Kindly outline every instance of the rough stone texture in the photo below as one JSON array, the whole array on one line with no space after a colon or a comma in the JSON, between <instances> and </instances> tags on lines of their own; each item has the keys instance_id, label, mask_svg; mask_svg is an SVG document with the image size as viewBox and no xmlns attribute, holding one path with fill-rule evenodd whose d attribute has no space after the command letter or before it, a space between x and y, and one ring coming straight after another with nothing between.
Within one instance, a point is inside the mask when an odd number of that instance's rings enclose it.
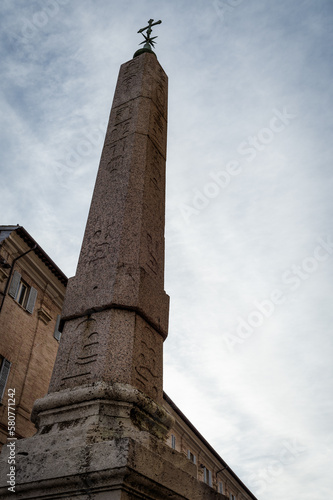
<instances>
[{"instance_id":1,"label":"rough stone texture","mask_svg":"<svg viewBox=\"0 0 333 500\"><path fill-rule=\"evenodd\" d=\"M109 307L125 307L137 311L165 338L167 334L169 297L164 293L164 230L165 208L165 169L167 126L167 77L153 54L145 54L121 66L100 164L76 275L69 283L63 309L64 319L85 315L93 310Z\"/></svg>"},{"instance_id":2,"label":"rough stone texture","mask_svg":"<svg viewBox=\"0 0 333 500\"><path fill-rule=\"evenodd\" d=\"M65 325L49 391L56 391L98 381L126 383L131 384L155 400L162 401L162 349L168 326L169 299L164 289L165 168L167 125L167 78L154 54L145 54L121 66L86 228L80 255L76 276L69 281L62 315Z\"/></svg>"},{"instance_id":3,"label":"rough stone texture","mask_svg":"<svg viewBox=\"0 0 333 500\"><path fill-rule=\"evenodd\" d=\"M16 499L51 498L58 498L89 500L119 499L184 500L222 500L226 498L195 478L196 468L185 456L169 448L157 440L150 439L150 443L147 445L128 437L122 437L118 439L86 443L84 438L73 442L73 428L64 428L60 431L43 436L38 435L18 443L19 467L17 471L19 484L15 495ZM13 498L13 494L0 487L0 496L4 499ZM57 457L57 465L55 468L54 457ZM63 446L67 442L68 448Z\"/></svg>"},{"instance_id":4,"label":"rough stone texture","mask_svg":"<svg viewBox=\"0 0 333 500\"><path fill-rule=\"evenodd\" d=\"M226 498L196 479L196 466L183 455L165 445L163 441L173 418L151 400L129 385L97 383L92 385L78 387L51 394L36 402L34 417L39 430L35 437L16 442L17 472L16 499L74 498L84 500L125 499L222 500ZM8 450L5 446L0 458L0 497L4 499L14 498L5 485L6 479Z\"/></svg>"},{"instance_id":5,"label":"rough stone texture","mask_svg":"<svg viewBox=\"0 0 333 500\"><path fill-rule=\"evenodd\" d=\"M80 430L77 436L73 434L72 439L76 436L79 440L88 435L94 440L98 440L98 436L103 436L103 439L111 439L118 438L124 435L137 438L141 441L146 440L152 435L164 441L168 431L174 423L174 419L166 410L140 391L127 384L118 383L111 385L101 382L91 385L86 385L53 393L35 402L32 418L38 428L41 435L60 430L64 427L76 427Z\"/></svg>"},{"instance_id":6,"label":"rough stone texture","mask_svg":"<svg viewBox=\"0 0 333 500\"><path fill-rule=\"evenodd\" d=\"M62 356L58 356L51 381L49 392L77 386L91 382L104 381L108 383L126 383L136 387L152 398L160 401L163 390L162 383L163 338L140 316L133 311L118 309L108 309L91 315L68 321L66 325L66 334L62 340Z\"/></svg>"}]
</instances>

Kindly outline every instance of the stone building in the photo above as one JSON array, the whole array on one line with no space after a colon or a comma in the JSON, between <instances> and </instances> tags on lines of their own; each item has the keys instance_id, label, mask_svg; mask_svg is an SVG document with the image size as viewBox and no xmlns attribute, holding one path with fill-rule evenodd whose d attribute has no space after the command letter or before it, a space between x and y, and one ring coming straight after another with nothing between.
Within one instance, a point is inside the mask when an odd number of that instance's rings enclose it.
<instances>
[{"instance_id":1,"label":"stone building","mask_svg":"<svg viewBox=\"0 0 333 500\"><path fill-rule=\"evenodd\" d=\"M207 441L169 397L165 392L163 404L165 408L174 417L174 423L169 433L167 441L169 446L184 455L192 462L196 465L196 478L205 483L218 492L226 496L230 500L255 500L256 498L253 494L240 479L211 445Z\"/></svg>"},{"instance_id":2,"label":"stone building","mask_svg":"<svg viewBox=\"0 0 333 500\"><path fill-rule=\"evenodd\" d=\"M146 46L137 52L131 60L121 66L76 274L68 283L61 315L62 335L47 394L34 402L31 417L38 431L33 437L16 441L10 438L0 457L0 496L11 499L13 490L22 499L62 498L82 500L127 500L136 499L159 500L248 500L256 498L163 391L163 343L168 334L169 297L164 290L164 254L165 176L167 128L167 76L149 46L152 19L147 27ZM38 293L53 291L52 297L58 297L52 285L36 288L37 280L30 281L21 267L16 267L28 290L27 299L20 299L20 277L7 276L9 291L17 290L11 300L30 310L32 302L46 321L50 317L47 336L50 340L60 308L51 311L50 302L37 301ZM9 459L14 460L10 473L9 490L7 476ZM38 250L31 242L27 258ZM3 257L5 266L9 254ZM10 350L3 355L10 357Z\"/></svg>"},{"instance_id":3,"label":"stone building","mask_svg":"<svg viewBox=\"0 0 333 500\"><path fill-rule=\"evenodd\" d=\"M57 324L63 303L67 281L66 277L62 272L22 226L0 226L0 446L7 442L7 387L15 388L16 412L16 434L18 438L31 436L37 431L30 419L33 402L47 393L50 379L58 348L59 334Z\"/></svg>"}]
</instances>

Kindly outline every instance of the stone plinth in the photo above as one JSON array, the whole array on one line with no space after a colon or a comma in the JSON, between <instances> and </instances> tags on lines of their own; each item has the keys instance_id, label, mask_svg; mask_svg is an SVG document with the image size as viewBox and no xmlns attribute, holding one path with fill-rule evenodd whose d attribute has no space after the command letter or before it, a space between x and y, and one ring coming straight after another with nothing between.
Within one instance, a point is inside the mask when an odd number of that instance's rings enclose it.
<instances>
[{"instance_id":1,"label":"stone plinth","mask_svg":"<svg viewBox=\"0 0 333 500\"><path fill-rule=\"evenodd\" d=\"M15 499L34 499L127 500L133 499L158 500L221 500L226 498L196 479L196 466L182 454L166 446L163 441L172 423L172 417L159 405L130 385L98 383L64 390L47 396L36 402L32 417L39 430L34 437L16 442L16 480ZM0 498L5 499L15 498L6 485L8 465L8 449L4 447L0 460Z\"/></svg>"},{"instance_id":2,"label":"stone plinth","mask_svg":"<svg viewBox=\"0 0 333 500\"><path fill-rule=\"evenodd\" d=\"M206 485L195 479L195 466L186 457L162 444L157 439L148 447L130 438L120 438L116 440L85 444L81 443L66 449L58 447L59 438L63 441L63 433L70 442L70 431L63 431L54 435L48 446L58 458L57 465L49 461L49 453L42 452L34 452L22 442L19 447L21 455L19 472L20 484L16 489L15 498L19 500L38 499L99 500L223 500L227 498ZM11 493L0 487L0 495L3 500L13 499L13 493ZM34 451L38 450L38 442L42 437L29 438ZM36 464L32 469L31 463Z\"/></svg>"}]
</instances>

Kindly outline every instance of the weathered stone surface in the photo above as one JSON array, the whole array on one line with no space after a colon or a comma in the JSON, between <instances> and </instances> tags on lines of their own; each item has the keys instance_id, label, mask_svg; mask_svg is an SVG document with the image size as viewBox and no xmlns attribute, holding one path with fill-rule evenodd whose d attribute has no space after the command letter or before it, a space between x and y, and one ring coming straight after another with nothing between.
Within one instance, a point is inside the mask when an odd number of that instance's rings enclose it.
<instances>
[{"instance_id":1,"label":"weathered stone surface","mask_svg":"<svg viewBox=\"0 0 333 500\"><path fill-rule=\"evenodd\" d=\"M167 334L169 297L164 293L164 241L165 197L165 169L167 126L167 77L153 54L144 54L134 60L122 65L119 76L89 215L76 275L69 283L63 310L64 319L85 315L95 310L114 307L125 307L137 311L165 338Z\"/></svg>"},{"instance_id":2,"label":"weathered stone surface","mask_svg":"<svg viewBox=\"0 0 333 500\"><path fill-rule=\"evenodd\" d=\"M76 275L68 284L62 315L65 325L51 382L49 392L54 392L84 384L100 381L131 384L155 400L162 402L162 357L163 342L167 335L168 325L169 299L164 289L165 168L167 125L167 78L155 55L147 53L121 66L111 112Z\"/></svg>"},{"instance_id":3,"label":"weathered stone surface","mask_svg":"<svg viewBox=\"0 0 333 500\"><path fill-rule=\"evenodd\" d=\"M147 396L161 402L163 390L162 382L163 340L160 334L139 315L133 311L124 309L109 309L87 316L67 321L62 339L62 348L56 362L50 386L49 392L55 392L63 389L100 381L106 382L110 384L115 383L130 384L144 392Z\"/></svg>"},{"instance_id":4,"label":"weathered stone surface","mask_svg":"<svg viewBox=\"0 0 333 500\"><path fill-rule=\"evenodd\" d=\"M151 439L148 445L128 437L89 443L82 437L81 441L73 440L73 427L47 434L47 441L42 434L19 442L17 448L19 459L19 466L17 470L18 483L15 498L20 499L45 498L59 498L88 500L121 499L141 499L162 500L166 499L181 500L222 500L226 498L195 478L196 468L185 456L167 447L158 440ZM4 499L13 498L13 494L0 487L0 496ZM50 457L57 457L57 466Z\"/></svg>"},{"instance_id":5,"label":"weathered stone surface","mask_svg":"<svg viewBox=\"0 0 333 500\"><path fill-rule=\"evenodd\" d=\"M72 439L76 436L79 441L89 435L91 440L98 441L100 435L105 439L112 439L125 436L136 437L140 440L146 440L152 435L160 439L164 440L169 429L173 423L173 418L165 409L131 385L116 383L110 386L102 381L95 384L81 386L53 393L35 402L32 418L41 435L57 432L65 427L78 428L80 432L77 436L73 434Z\"/></svg>"}]
</instances>

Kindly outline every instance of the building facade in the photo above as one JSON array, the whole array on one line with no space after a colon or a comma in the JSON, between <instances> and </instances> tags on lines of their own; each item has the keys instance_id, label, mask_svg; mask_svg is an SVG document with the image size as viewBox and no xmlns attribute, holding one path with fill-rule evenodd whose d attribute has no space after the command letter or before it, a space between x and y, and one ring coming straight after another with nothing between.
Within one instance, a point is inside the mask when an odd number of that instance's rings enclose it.
<instances>
[{"instance_id":1,"label":"building facade","mask_svg":"<svg viewBox=\"0 0 333 500\"><path fill-rule=\"evenodd\" d=\"M50 379L58 348L60 335L58 324L67 282L66 277L22 226L0 226L0 446L7 442L7 413L8 389L15 389L16 423L16 438L32 436L36 431L34 424L29 420L34 401L47 393Z\"/></svg>"},{"instance_id":2,"label":"building facade","mask_svg":"<svg viewBox=\"0 0 333 500\"><path fill-rule=\"evenodd\" d=\"M197 479L203 482L220 493L224 495L230 500L252 500L256 498L253 494L240 479L216 451L207 441L169 397L165 392L164 394L164 406L174 419L174 425L170 431L167 442L172 449L183 454L192 462L196 465L196 469Z\"/></svg>"}]
</instances>

